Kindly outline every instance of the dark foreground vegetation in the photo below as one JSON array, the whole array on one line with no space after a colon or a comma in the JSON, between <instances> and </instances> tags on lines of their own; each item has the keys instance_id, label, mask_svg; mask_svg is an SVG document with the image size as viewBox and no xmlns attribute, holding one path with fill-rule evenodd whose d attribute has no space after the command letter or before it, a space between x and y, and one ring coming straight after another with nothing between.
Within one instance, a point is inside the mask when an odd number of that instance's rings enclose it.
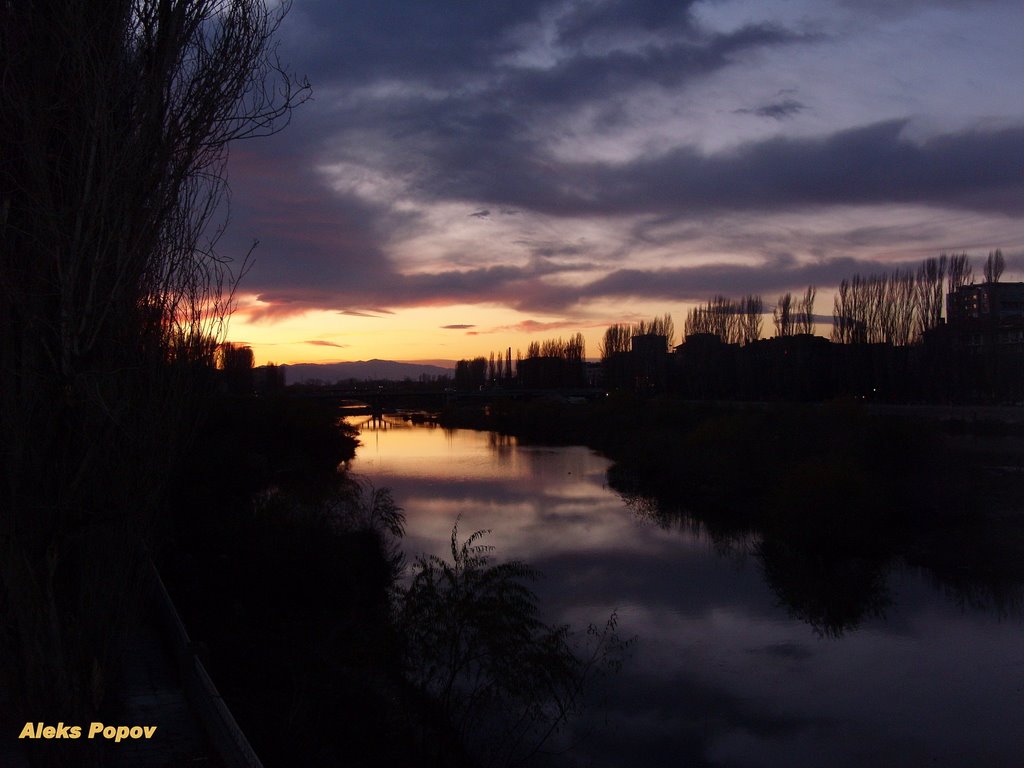
<instances>
[{"instance_id":1,"label":"dark foreground vegetation","mask_svg":"<svg viewBox=\"0 0 1024 768\"><path fill-rule=\"evenodd\" d=\"M508 670L478 664L492 710L498 701L533 701L549 724L562 722L584 673L562 630L542 625L516 570L498 570L474 556L455 567L459 590L422 590L410 601L399 588L394 538L401 533L401 515L386 493L358 487L336 471L355 446L331 412L309 403L241 393L250 356L222 343L236 278L215 246L223 228L226 150L233 141L275 132L308 95L308 86L281 68L273 39L287 5L253 0L132 0L122 3L0 3L0 141L0 554L0 763L10 743L34 765L99 765L112 756L93 741L15 741L25 722L86 724L119 716L127 676L122 660L128 637L150 630L150 556L163 571L197 645L245 730L270 765L460 765L472 762L427 670L437 667L441 649L460 674L447 676L445 698L453 706L465 693L462 659L475 658L497 630L484 621L514 598L518 646L536 652L535 674L549 672L545 689L502 686ZM432 628L444 642L436 649L414 644L417 616L445 618L458 604L460 622ZM146 760L162 765L159 745L167 730L155 712L159 736ZM477 577L498 593L461 588ZM247 261L236 253L237 275Z\"/></svg>"},{"instance_id":2,"label":"dark foreground vegetation","mask_svg":"<svg viewBox=\"0 0 1024 768\"><path fill-rule=\"evenodd\" d=\"M468 550L453 537L452 561L421 561L408 589L399 585L395 543L403 518L386 492L358 487L336 469L356 445L331 412L311 403L251 394L251 353L224 344L225 324L249 254L217 252L227 216L225 167L230 143L275 133L310 94L307 82L290 74L276 55L276 33L289 4L258 0L128 0L118 3L0 3L0 545L0 763L26 722L87 724L123 714L127 638L152 633L151 556L163 571L195 641L245 730L270 765L466 765L484 753L467 736L469 722L460 712L487 713L488 751L500 765L524 758L578 705L579 688L604 655L611 633L598 633L594 654L578 656L566 629L543 625L520 566L492 566L471 537ZM43 739L16 742L14 755L37 765L97 766L112 757L94 742ZM504 737L493 712L524 712L529 729ZM158 751L144 757L154 765L178 762Z\"/></svg>"},{"instance_id":3,"label":"dark foreground vegetation","mask_svg":"<svg viewBox=\"0 0 1024 768\"><path fill-rule=\"evenodd\" d=\"M581 640L566 627L546 625L529 584L533 571L518 561L493 563L482 532L463 534L453 527L450 558L417 558L408 581L402 579L404 561L398 546L405 517L386 489L375 489L352 480L337 464L353 456L356 436L339 422L332 405L316 399L219 395L214 401L197 442L224 459L214 465L199 460L185 463L172 524L165 532L160 560L170 588L216 682L266 765L381 766L408 765L515 765L534 758L580 706L587 680L615 665L623 650L612 625Z\"/></svg>"},{"instance_id":4,"label":"dark foreground vegetation","mask_svg":"<svg viewBox=\"0 0 1024 768\"><path fill-rule=\"evenodd\" d=\"M413 753L412 718L403 717L394 692L400 681L397 640L391 621L389 595L395 574L387 537L398 520L388 498L358 488L337 473L337 463L354 455L355 437L339 428L330 408L315 401L223 395L216 400L197 440L221 459L213 464L198 458L184 466L174 515L158 555L170 588L219 688L266 765L333 765L341 754L378 757L370 765L396 765ZM374 507L382 519L371 519Z\"/></svg>"},{"instance_id":5,"label":"dark foreground vegetation","mask_svg":"<svg viewBox=\"0 0 1024 768\"><path fill-rule=\"evenodd\" d=\"M873 414L864 403L783 404L693 403L619 393L591 403L570 403L556 399L491 404L487 410L450 411L442 417L443 424L495 430L534 443L588 445L614 460L608 480L638 512L665 526L698 526L724 553L740 549L755 556L781 602L823 634L836 635L883 611L888 601L886 575L897 562L922 567L958 599L1006 610L1020 603L1023 578L1024 526L1017 513L1024 442L1021 425L923 419L910 413Z\"/></svg>"},{"instance_id":6,"label":"dark foreground vegetation","mask_svg":"<svg viewBox=\"0 0 1024 768\"><path fill-rule=\"evenodd\" d=\"M147 556L168 513L167 488L183 479L173 473L188 450L215 466L223 458L189 441L200 419L235 282L228 256L215 248L227 214L223 202L227 148L235 140L272 133L286 123L292 108L308 97L308 85L287 73L274 53L274 37L286 7L257 0L128 0L116 3L5 3L0 6L0 262L0 684L0 712L5 744L10 723L87 723L110 716L120 689L120 659L128 637L145 618ZM89 765L103 759L94 743L20 742L35 764ZM245 253L231 254L244 271Z\"/></svg>"}]
</instances>

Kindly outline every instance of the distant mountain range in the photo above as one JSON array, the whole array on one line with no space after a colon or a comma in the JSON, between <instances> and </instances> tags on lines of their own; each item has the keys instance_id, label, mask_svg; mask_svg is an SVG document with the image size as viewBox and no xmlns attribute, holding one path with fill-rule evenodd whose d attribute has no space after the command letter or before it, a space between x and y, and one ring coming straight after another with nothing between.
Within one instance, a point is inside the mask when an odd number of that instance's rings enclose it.
<instances>
[{"instance_id":1,"label":"distant mountain range","mask_svg":"<svg viewBox=\"0 0 1024 768\"><path fill-rule=\"evenodd\" d=\"M401 381L407 379L417 380L423 375L434 377L451 374L455 364L452 362L450 367L429 364L411 363L374 359L367 361L360 361L317 364L309 363L285 365L279 366L284 372L286 384L301 383L312 380L317 380L330 383L341 380L384 380Z\"/></svg>"}]
</instances>

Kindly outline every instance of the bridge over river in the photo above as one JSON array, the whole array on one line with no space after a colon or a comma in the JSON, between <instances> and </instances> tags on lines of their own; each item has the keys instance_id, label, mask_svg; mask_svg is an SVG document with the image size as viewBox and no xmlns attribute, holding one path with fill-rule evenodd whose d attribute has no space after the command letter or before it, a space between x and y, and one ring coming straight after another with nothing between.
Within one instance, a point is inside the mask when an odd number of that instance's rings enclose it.
<instances>
[{"instance_id":1,"label":"bridge over river","mask_svg":"<svg viewBox=\"0 0 1024 768\"><path fill-rule=\"evenodd\" d=\"M401 411L439 412L447 407L466 405L482 405L503 401L530 400L544 397L571 400L591 400L604 396L604 391L596 389L550 389L492 388L475 391L459 391L451 389L391 388L381 386L377 388L365 387L326 388L308 396L331 400L346 407L346 411L352 415L374 414Z\"/></svg>"}]
</instances>

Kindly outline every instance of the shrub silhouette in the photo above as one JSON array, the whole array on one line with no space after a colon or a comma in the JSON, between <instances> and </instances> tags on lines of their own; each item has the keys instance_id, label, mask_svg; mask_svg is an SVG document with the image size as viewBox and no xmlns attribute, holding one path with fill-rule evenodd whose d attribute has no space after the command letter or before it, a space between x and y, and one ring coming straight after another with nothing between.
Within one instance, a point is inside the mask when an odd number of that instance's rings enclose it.
<instances>
[{"instance_id":1,"label":"shrub silhouette","mask_svg":"<svg viewBox=\"0 0 1024 768\"><path fill-rule=\"evenodd\" d=\"M535 579L537 573L522 561L491 562L492 547L480 542L490 531L478 530L460 542L456 520L450 539L451 563L434 555L415 559L411 583L400 595L400 625L404 631L407 674L423 694L437 702L452 728L452 743L431 745L439 762L464 747L485 765L521 765L542 750L580 708L584 688L595 674L618 668L626 646L615 634L616 618L613 613L604 629L589 627L590 646L586 654L577 654L568 625L547 625L539 618L537 597L526 583Z\"/></svg>"}]
</instances>

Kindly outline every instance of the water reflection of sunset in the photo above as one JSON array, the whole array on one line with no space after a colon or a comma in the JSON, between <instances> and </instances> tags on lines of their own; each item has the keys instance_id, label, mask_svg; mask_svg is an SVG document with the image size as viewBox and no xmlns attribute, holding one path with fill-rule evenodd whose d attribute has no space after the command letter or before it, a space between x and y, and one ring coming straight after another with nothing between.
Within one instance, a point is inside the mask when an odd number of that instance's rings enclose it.
<instances>
[{"instance_id":1,"label":"water reflection of sunset","mask_svg":"<svg viewBox=\"0 0 1024 768\"><path fill-rule=\"evenodd\" d=\"M550 449L542 446L519 446L514 438L469 430L445 430L440 427L415 426L398 418L386 417L384 429L367 429L369 417L347 419L350 424L361 426L360 445L351 467L354 473L378 485L391 487L408 516L406 551L445 555L452 525L458 517L464 534L481 528L493 531L491 544L498 546L502 558L518 558L530 560L582 549L597 552L645 549L651 542L637 539L631 532L640 523L604 485L608 460L583 447ZM645 525L649 536L678 539L677 534ZM571 540L552 535L553 529L574 531ZM693 540L693 547L705 548L707 544Z\"/></svg>"},{"instance_id":2,"label":"water reflection of sunset","mask_svg":"<svg viewBox=\"0 0 1024 768\"><path fill-rule=\"evenodd\" d=\"M488 433L460 431L459 439L452 439L451 432L437 426L414 426L398 417L387 417L382 421L371 422L370 417L347 417L346 421L360 429L360 446L358 450L356 472L376 476L386 477L397 474L426 479L441 476L466 480L493 480L528 471L520 455L508 449L515 445L515 438L490 439ZM446 436L438 440L438 433Z\"/></svg>"},{"instance_id":3,"label":"water reflection of sunset","mask_svg":"<svg viewBox=\"0 0 1024 768\"><path fill-rule=\"evenodd\" d=\"M609 461L585 448L527 446L483 432L423 427L390 420L384 430L364 430L352 469L378 486L388 486L408 516L403 548L410 558L422 552L447 558L452 524L459 518L460 541L476 529L492 530L480 543L493 546L495 560L522 559L542 575L533 583L547 619L581 628L602 622L615 609L623 636L638 636L634 652L620 676L610 680L606 702L583 717L578 758L599 768L622 765L729 764L756 766L965 765L964 755L986 754L989 765L1011 765L1024 748L1024 729L1019 729L1019 690L1008 670L1021 670L1020 616L997 618L980 611L963 611L917 572L901 568L888 576L892 604L883 616L867 616L840 638L824 638L789 610L767 584L758 558L740 551L723 558L696 523L669 524L639 506L630 506L605 484Z\"/></svg>"}]
</instances>

